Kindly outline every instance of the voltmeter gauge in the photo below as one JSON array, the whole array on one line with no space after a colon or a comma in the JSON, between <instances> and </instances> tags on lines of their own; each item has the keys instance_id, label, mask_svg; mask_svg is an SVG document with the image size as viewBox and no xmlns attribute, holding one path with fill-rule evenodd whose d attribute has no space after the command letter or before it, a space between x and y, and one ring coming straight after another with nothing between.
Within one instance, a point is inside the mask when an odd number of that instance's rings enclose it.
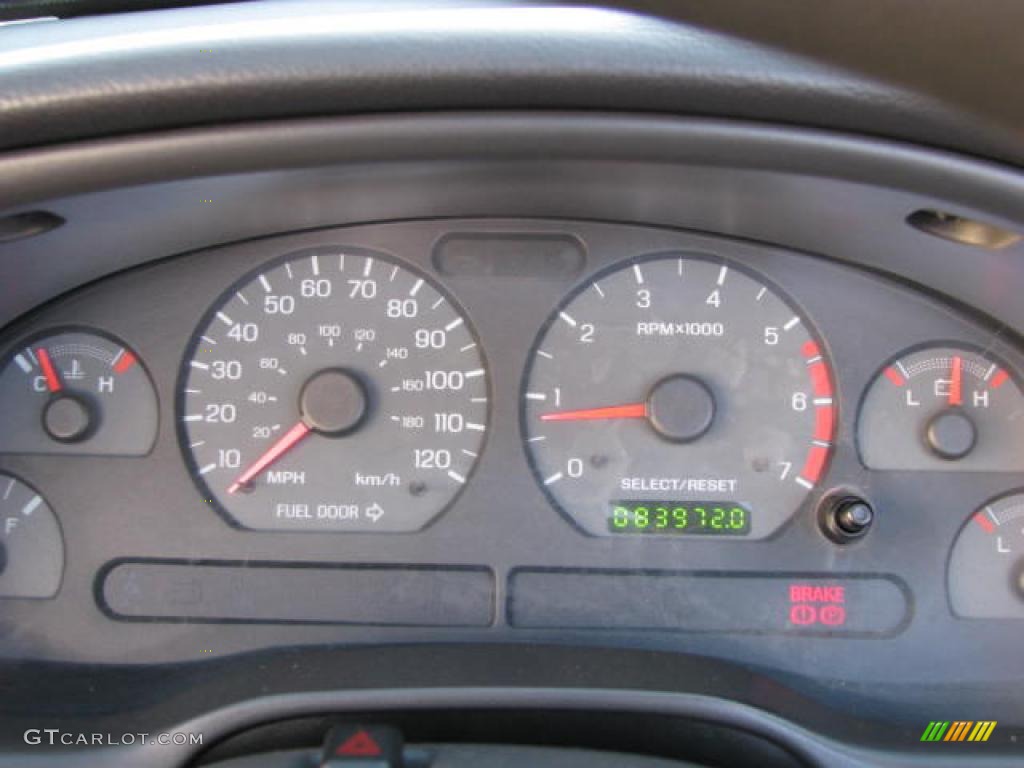
<instances>
[{"instance_id":1,"label":"voltmeter gauge","mask_svg":"<svg viewBox=\"0 0 1024 768\"><path fill-rule=\"evenodd\" d=\"M951 606L955 614L965 618L1005 618L1024 619L1024 493L1016 493L992 501L973 514L961 531L954 544L949 564L948 581Z\"/></svg>"},{"instance_id":2,"label":"voltmeter gauge","mask_svg":"<svg viewBox=\"0 0 1024 768\"><path fill-rule=\"evenodd\" d=\"M959 346L931 346L907 353L886 365L869 388L861 407L858 425L858 442L864 464L871 470L1020 471L1024 468L1024 398L1016 379L1008 367L990 355Z\"/></svg>"},{"instance_id":3,"label":"voltmeter gauge","mask_svg":"<svg viewBox=\"0 0 1024 768\"><path fill-rule=\"evenodd\" d=\"M22 481L10 475L0 473L0 598L49 598L54 596L60 587L64 564L64 552L62 535L54 513L41 495Z\"/></svg>"},{"instance_id":4,"label":"voltmeter gauge","mask_svg":"<svg viewBox=\"0 0 1024 768\"><path fill-rule=\"evenodd\" d=\"M69 454L135 456L148 454L156 439L158 420L157 398L151 381L135 352L115 338L90 331L68 330L48 333L25 341L9 354L0 368L0 408L5 418L0 434L0 453Z\"/></svg>"}]
</instances>

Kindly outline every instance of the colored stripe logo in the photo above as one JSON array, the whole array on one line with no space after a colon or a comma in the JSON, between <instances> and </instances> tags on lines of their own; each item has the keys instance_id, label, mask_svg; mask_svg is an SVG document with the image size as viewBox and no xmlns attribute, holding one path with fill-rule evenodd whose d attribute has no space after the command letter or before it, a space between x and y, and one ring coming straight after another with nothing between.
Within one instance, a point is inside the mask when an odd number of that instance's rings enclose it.
<instances>
[{"instance_id":1,"label":"colored stripe logo","mask_svg":"<svg viewBox=\"0 0 1024 768\"><path fill-rule=\"evenodd\" d=\"M920 742L962 742L966 741L975 742L986 742L993 732L998 721L931 721L921 736Z\"/></svg>"}]
</instances>

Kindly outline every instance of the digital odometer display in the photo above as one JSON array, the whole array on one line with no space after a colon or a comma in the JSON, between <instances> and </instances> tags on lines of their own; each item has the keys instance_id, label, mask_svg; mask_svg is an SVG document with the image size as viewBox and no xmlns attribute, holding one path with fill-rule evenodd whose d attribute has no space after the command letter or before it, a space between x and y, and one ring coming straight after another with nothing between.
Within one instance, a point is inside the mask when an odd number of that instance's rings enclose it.
<instances>
[{"instance_id":1,"label":"digital odometer display","mask_svg":"<svg viewBox=\"0 0 1024 768\"><path fill-rule=\"evenodd\" d=\"M726 502L688 502L684 504L674 501L644 501L629 500L611 502L608 518L608 531L617 534L704 535L745 535L751 530L750 512L740 505Z\"/></svg>"},{"instance_id":2,"label":"digital odometer display","mask_svg":"<svg viewBox=\"0 0 1024 768\"><path fill-rule=\"evenodd\" d=\"M416 531L444 510L470 477L483 442L488 416L488 377L482 354L468 322L457 306L427 279L381 254L356 249L318 248L282 258L229 288L210 310L192 340L179 385L179 430L186 455L203 496L239 525L247 528L301 531Z\"/></svg>"},{"instance_id":3,"label":"digital odometer display","mask_svg":"<svg viewBox=\"0 0 1024 768\"><path fill-rule=\"evenodd\" d=\"M834 441L837 413L826 350L805 316L775 288L744 267L707 256L661 254L629 260L578 286L552 313L535 342L522 390L522 427L529 463L541 488L564 515L592 535L704 533L761 539L779 529L798 509L825 474ZM666 509L686 509L685 523L658 517L648 501L661 499ZM615 506L626 508L616 527ZM727 512L716 518L716 507Z\"/></svg>"}]
</instances>

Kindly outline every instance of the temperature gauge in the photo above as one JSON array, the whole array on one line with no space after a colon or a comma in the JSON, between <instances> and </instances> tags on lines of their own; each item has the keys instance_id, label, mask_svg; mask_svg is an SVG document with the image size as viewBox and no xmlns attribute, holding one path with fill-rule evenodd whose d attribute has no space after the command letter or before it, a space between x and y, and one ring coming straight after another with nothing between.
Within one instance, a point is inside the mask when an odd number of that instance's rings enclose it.
<instances>
[{"instance_id":1,"label":"temperature gauge","mask_svg":"<svg viewBox=\"0 0 1024 768\"><path fill-rule=\"evenodd\" d=\"M902 470L1024 471L1024 397L1016 380L1005 365L987 355L963 348L948 346L933 346L905 354L885 367L868 390L861 408L858 429L858 442L864 463L869 469Z\"/></svg>"},{"instance_id":2,"label":"temperature gauge","mask_svg":"<svg viewBox=\"0 0 1024 768\"><path fill-rule=\"evenodd\" d=\"M55 515L41 495L24 483L12 476L0 473L0 598L50 598L56 594L61 582L64 564L63 539Z\"/></svg>"},{"instance_id":3,"label":"temperature gauge","mask_svg":"<svg viewBox=\"0 0 1024 768\"><path fill-rule=\"evenodd\" d=\"M0 453L44 453L138 456L149 452L156 438L158 418L156 393L150 380L134 352L117 340L91 332L63 331L38 337L10 353L0 370L0 410L4 415L4 429L0 431Z\"/></svg>"},{"instance_id":4,"label":"temperature gauge","mask_svg":"<svg viewBox=\"0 0 1024 768\"><path fill-rule=\"evenodd\" d=\"M957 615L967 618L1011 618L1024 619L1024 494L1017 493L990 502L969 519L957 538L950 557L948 578L951 606Z\"/></svg>"}]
</instances>

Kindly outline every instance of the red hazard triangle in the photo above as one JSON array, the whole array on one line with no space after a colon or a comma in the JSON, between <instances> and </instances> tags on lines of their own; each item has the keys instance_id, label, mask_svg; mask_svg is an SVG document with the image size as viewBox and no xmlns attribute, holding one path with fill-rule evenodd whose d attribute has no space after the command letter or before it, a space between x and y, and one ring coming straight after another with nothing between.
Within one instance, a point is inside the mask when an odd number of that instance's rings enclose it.
<instances>
[{"instance_id":1,"label":"red hazard triangle","mask_svg":"<svg viewBox=\"0 0 1024 768\"><path fill-rule=\"evenodd\" d=\"M339 756L382 756L382 750L380 746L374 738L364 730L360 730L343 742L336 750L335 754Z\"/></svg>"}]
</instances>

